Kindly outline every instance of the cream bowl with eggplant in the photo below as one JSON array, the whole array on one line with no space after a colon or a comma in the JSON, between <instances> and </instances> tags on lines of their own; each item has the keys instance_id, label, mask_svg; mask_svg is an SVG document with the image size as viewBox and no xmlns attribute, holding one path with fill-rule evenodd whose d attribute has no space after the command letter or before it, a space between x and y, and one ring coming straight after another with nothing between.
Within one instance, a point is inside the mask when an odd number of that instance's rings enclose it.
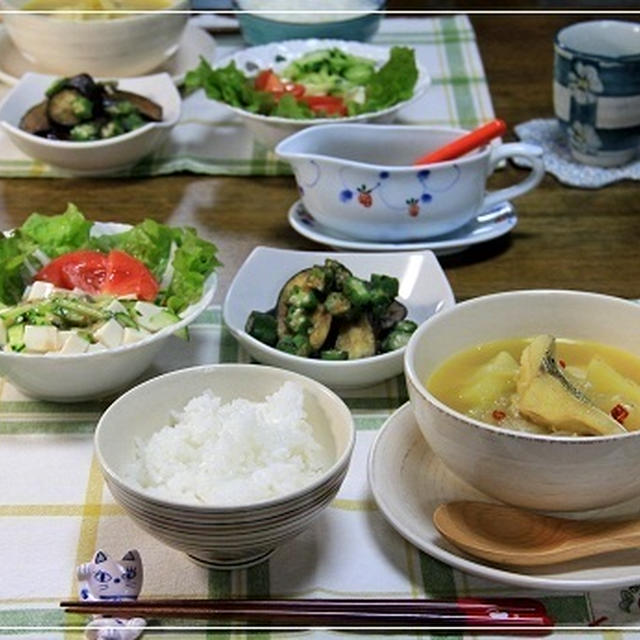
<instances>
[{"instance_id":1,"label":"cream bowl with eggplant","mask_svg":"<svg viewBox=\"0 0 640 640\"><path fill-rule=\"evenodd\" d=\"M181 111L181 98L170 76L164 74L99 82L86 74L69 77L60 77L26 73L0 104L0 124L16 146L30 157L78 175L97 175L125 170L155 151L165 142L171 130L178 122Z\"/></svg>"}]
</instances>

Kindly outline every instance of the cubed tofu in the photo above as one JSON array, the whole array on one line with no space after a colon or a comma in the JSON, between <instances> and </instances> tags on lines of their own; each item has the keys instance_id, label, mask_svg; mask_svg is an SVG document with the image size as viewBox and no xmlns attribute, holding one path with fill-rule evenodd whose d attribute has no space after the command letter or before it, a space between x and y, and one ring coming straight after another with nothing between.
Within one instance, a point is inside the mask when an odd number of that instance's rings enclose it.
<instances>
[{"instance_id":1,"label":"cubed tofu","mask_svg":"<svg viewBox=\"0 0 640 640\"><path fill-rule=\"evenodd\" d=\"M131 344L139 341L145 338L150 335L150 332L143 330L138 330L131 328L124 328L123 340L123 344Z\"/></svg>"},{"instance_id":2,"label":"cubed tofu","mask_svg":"<svg viewBox=\"0 0 640 640\"><path fill-rule=\"evenodd\" d=\"M98 342L98 343L89 344L87 349L87 353L91 353L105 351L108 349L104 345Z\"/></svg>"},{"instance_id":3,"label":"cubed tofu","mask_svg":"<svg viewBox=\"0 0 640 640\"><path fill-rule=\"evenodd\" d=\"M71 333L66 339L59 351L62 354L73 354L84 353L89 348L89 342L85 339L74 333Z\"/></svg>"},{"instance_id":4,"label":"cubed tofu","mask_svg":"<svg viewBox=\"0 0 640 640\"><path fill-rule=\"evenodd\" d=\"M140 318L140 319L145 321L148 320L163 310L162 308L152 303L147 302L143 301L138 301L134 306L135 311Z\"/></svg>"},{"instance_id":5,"label":"cubed tofu","mask_svg":"<svg viewBox=\"0 0 640 640\"><path fill-rule=\"evenodd\" d=\"M115 319L110 319L93 333L94 338L108 348L113 348L122 345L124 329Z\"/></svg>"},{"instance_id":6,"label":"cubed tofu","mask_svg":"<svg viewBox=\"0 0 640 640\"><path fill-rule=\"evenodd\" d=\"M30 286L26 297L26 301L45 299L49 298L55 291L55 286L51 283L43 281L34 281Z\"/></svg>"},{"instance_id":7,"label":"cubed tofu","mask_svg":"<svg viewBox=\"0 0 640 640\"><path fill-rule=\"evenodd\" d=\"M109 305L107 305L105 309L113 313L127 313L126 308L121 303L118 299L114 299Z\"/></svg>"},{"instance_id":8,"label":"cubed tofu","mask_svg":"<svg viewBox=\"0 0 640 640\"><path fill-rule=\"evenodd\" d=\"M30 352L36 352L41 353L58 350L58 331L56 327L52 326L25 325L24 334L24 339L25 349Z\"/></svg>"},{"instance_id":9,"label":"cubed tofu","mask_svg":"<svg viewBox=\"0 0 640 640\"><path fill-rule=\"evenodd\" d=\"M57 349L60 350L63 346L67 339L72 335L75 333L69 330L59 330L58 333L58 344Z\"/></svg>"},{"instance_id":10,"label":"cubed tofu","mask_svg":"<svg viewBox=\"0 0 640 640\"><path fill-rule=\"evenodd\" d=\"M4 346L7 342L7 332L6 327L3 321L0 318L0 346Z\"/></svg>"}]
</instances>

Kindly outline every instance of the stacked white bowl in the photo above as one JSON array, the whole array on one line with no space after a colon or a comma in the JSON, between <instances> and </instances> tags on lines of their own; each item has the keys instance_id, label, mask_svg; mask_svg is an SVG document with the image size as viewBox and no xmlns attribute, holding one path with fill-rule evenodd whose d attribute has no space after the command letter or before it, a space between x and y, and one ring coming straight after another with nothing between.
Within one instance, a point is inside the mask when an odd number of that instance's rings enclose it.
<instances>
[{"instance_id":1,"label":"stacked white bowl","mask_svg":"<svg viewBox=\"0 0 640 640\"><path fill-rule=\"evenodd\" d=\"M134 388L119 398L102 416L95 434L95 449L106 481L114 498L140 527L167 545L186 553L196 562L214 568L236 568L249 566L266 559L276 547L300 533L334 498L346 474L355 440L355 429L349 409L337 395L316 381L286 370L251 364L222 364L195 367L181 370L157 377ZM146 439L169 422L172 412L182 409L189 400L209 389L225 403L239 396L257 402L278 390L287 381L295 381L302 386L307 419L320 439L327 441L333 450L333 464L311 484L286 495L257 503L228 506L188 504L156 497L134 485L127 477L126 468L134 459L135 439Z\"/></svg>"}]
</instances>

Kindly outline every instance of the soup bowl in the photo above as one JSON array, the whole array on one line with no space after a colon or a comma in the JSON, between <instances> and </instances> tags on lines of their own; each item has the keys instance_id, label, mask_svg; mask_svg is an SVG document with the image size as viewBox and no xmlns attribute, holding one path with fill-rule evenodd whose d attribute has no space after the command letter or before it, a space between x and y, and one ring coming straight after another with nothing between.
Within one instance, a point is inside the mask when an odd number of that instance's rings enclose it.
<instances>
[{"instance_id":1,"label":"soup bowl","mask_svg":"<svg viewBox=\"0 0 640 640\"><path fill-rule=\"evenodd\" d=\"M95 451L107 484L115 500L141 528L168 546L184 552L194 561L211 568L228 569L243 567L258 563L270 555L276 547L300 533L325 509L335 496L346 474L355 441L354 422L347 406L336 394L312 379L286 370L252 364L223 364L201 366L175 371L149 380L119 397L101 417L95 433ZM245 499L237 504L203 504L161 497L137 484L127 471L134 460L137 439L145 441L171 421L173 412L181 410L189 400L209 390L225 404L240 397L256 402L263 402L266 396L274 393L286 382L295 382L302 388L304 409L317 441L325 444L330 453L329 467L311 483L274 498L251 502ZM241 469L247 462L242 456L230 450L229 455ZM283 446L281 440L270 437L269 445L281 453ZM247 434L243 427L239 424L239 432Z\"/></svg>"},{"instance_id":2,"label":"soup bowl","mask_svg":"<svg viewBox=\"0 0 640 640\"><path fill-rule=\"evenodd\" d=\"M640 358L640 305L619 298L587 292L560 290L526 290L489 295L466 301L429 319L417 329L406 348L404 364L411 405L421 432L431 448L449 470L468 483L491 497L519 507L552 511L581 511L613 505L640 495L640 477L637 473L637 462L640 457L640 435L638 431L608 436L555 436L508 430L478 421L447 406L427 389L426 382L434 371L453 354L486 342L515 337L528 337L544 333L564 338L597 342L621 349Z\"/></svg>"},{"instance_id":3,"label":"soup bowl","mask_svg":"<svg viewBox=\"0 0 640 640\"><path fill-rule=\"evenodd\" d=\"M460 129L419 126L354 124L334 125L329 124L306 129L282 141L276 148L276 153L291 163L303 204L312 216L328 228L356 239L381 242L403 242L442 235L454 230L494 205L516 197L534 188L543 177L542 150L532 145L513 143L483 148L459 159L422 166L413 166L413 160L454 140L467 132ZM526 159L532 168L530 174L518 184L486 194L486 180L500 161L515 157Z\"/></svg>"},{"instance_id":4,"label":"soup bowl","mask_svg":"<svg viewBox=\"0 0 640 640\"><path fill-rule=\"evenodd\" d=\"M0 9L11 11L3 16L8 35L22 55L41 72L65 75L84 73L100 77L120 77L141 75L151 71L170 58L177 50L187 20L188 0L174 0L163 10L121 16L116 18L83 20L43 12L19 11L26 0L1 0Z\"/></svg>"}]
</instances>

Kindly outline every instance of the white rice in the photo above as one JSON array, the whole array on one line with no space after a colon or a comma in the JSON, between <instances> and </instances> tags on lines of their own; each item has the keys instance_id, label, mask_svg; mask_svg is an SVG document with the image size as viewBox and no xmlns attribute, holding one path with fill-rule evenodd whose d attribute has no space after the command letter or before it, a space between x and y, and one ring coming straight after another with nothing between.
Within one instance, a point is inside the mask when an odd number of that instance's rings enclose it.
<instances>
[{"instance_id":1,"label":"white rice","mask_svg":"<svg viewBox=\"0 0 640 640\"><path fill-rule=\"evenodd\" d=\"M146 442L136 440L136 459L129 471L129 479L141 488L158 497L172 499L182 502L225 506L253 503L290 493L309 484L330 466L330 453L314 437L303 406L303 388L297 383L287 382L263 402L253 402L241 397L225 404L209 390L191 399L181 412L175 414L175 424L163 427Z\"/></svg>"}]
</instances>

